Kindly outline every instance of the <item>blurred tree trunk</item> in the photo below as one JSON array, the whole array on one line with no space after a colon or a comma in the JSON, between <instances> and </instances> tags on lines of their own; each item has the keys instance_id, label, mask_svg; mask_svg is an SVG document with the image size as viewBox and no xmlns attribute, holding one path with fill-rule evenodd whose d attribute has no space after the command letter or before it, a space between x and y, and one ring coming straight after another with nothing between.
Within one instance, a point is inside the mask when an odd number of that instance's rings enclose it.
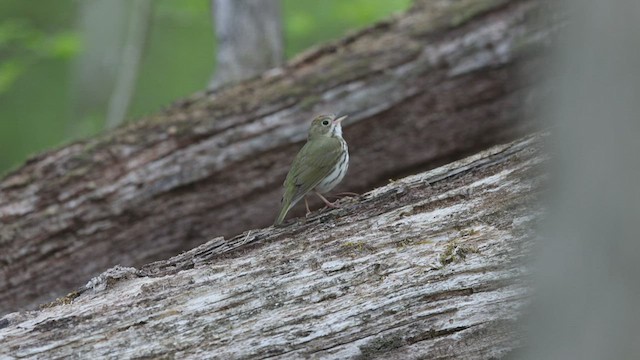
<instances>
[{"instance_id":1,"label":"blurred tree trunk","mask_svg":"<svg viewBox=\"0 0 640 360\"><path fill-rule=\"evenodd\" d=\"M121 54L115 85L109 100L106 119L106 128L113 128L119 125L124 121L132 99L137 82L140 63L143 54L149 28L149 25L152 14L152 4L151 0L135 0L130 3L131 9L128 19L127 33L124 45Z\"/></svg>"},{"instance_id":2,"label":"blurred tree trunk","mask_svg":"<svg viewBox=\"0 0 640 360\"><path fill-rule=\"evenodd\" d=\"M99 123L98 119L104 119L110 96L113 92L127 29L129 5L129 0L89 0L78 2L79 12L79 32L82 38L82 50L73 65L73 79L71 96L72 114L69 123L69 132L73 138L78 138L95 130L95 124Z\"/></svg>"},{"instance_id":3,"label":"blurred tree trunk","mask_svg":"<svg viewBox=\"0 0 640 360\"><path fill-rule=\"evenodd\" d=\"M636 0L617 0L604 2L596 0L568 0L560 3L560 9L571 16L557 46L550 68L555 96L546 105L548 120L554 126L551 147L554 154L551 210L546 224L548 228L539 242L539 282L536 296L538 312L531 317L535 325L527 359L640 359L640 345L638 334L640 323L640 231L638 225L640 213L640 52L637 48L640 31L640 2Z\"/></svg>"},{"instance_id":4,"label":"blurred tree trunk","mask_svg":"<svg viewBox=\"0 0 640 360\"><path fill-rule=\"evenodd\" d=\"M539 26L530 20L538 17L541 10L538 0L511 0L434 2L421 0L405 14L343 39L309 51L285 66L281 72L268 74L221 90L197 94L174 104L171 108L127 127L34 157L0 183L0 312L33 306L66 292L112 265L135 266L173 255L219 235L229 236L272 223L278 209L282 183L292 158L304 141L311 117L321 111L350 115L343 131L351 149L350 171L338 190L363 192L397 177L434 167L530 131L534 125L523 120L523 111L537 94L531 84L518 78L519 73L537 74L542 46L548 42L554 26Z\"/></svg>"},{"instance_id":5,"label":"blurred tree trunk","mask_svg":"<svg viewBox=\"0 0 640 360\"><path fill-rule=\"evenodd\" d=\"M508 145L498 146L463 160L393 182L361 197L341 200L342 209L321 212L287 227L254 230L227 240L219 237L183 254L138 268L115 267L92 280L85 287L37 312L15 313L0 319L0 355L21 358L195 358L244 359L498 359L514 353L523 343L520 323L530 292L524 279L528 273L524 260L532 249L533 228L541 215L535 201L546 176L540 171L546 157L540 152L542 136L532 136Z\"/></svg>"},{"instance_id":6,"label":"blurred tree trunk","mask_svg":"<svg viewBox=\"0 0 640 360\"><path fill-rule=\"evenodd\" d=\"M113 127L119 124L124 118L135 87L139 62L145 42L151 11L151 0L88 0L79 2L79 31L82 36L82 51L73 66L72 105L72 116L70 120L69 131L72 137L76 138L98 130L106 118L108 127Z\"/></svg>"},{"instance_id":7,"label":"blurred tree trunk","mask_svg":"<svg viewBox=\"0 0 640 360\"><path fill-rule=\"evenodd\" d=\"M280 0L212 0L212 16L214 20L217 43L217 60L216 69L209 86L214 88L225 83L234 82L253 77L269 69L282 65L284 57L284 51Z\"/></svg>"}]
</instances>

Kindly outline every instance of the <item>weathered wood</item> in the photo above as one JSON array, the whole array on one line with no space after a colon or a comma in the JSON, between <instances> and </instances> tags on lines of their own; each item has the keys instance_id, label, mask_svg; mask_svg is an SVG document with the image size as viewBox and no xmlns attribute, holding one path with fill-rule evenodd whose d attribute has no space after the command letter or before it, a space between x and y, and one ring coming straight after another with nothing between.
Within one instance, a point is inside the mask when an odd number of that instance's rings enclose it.
<instances>
[{"instance_id":1,"label":"weathered wood","mask_svg":"<svg viewBox=\"0 0 640 360\"><path fill-rule=\"evenodd\" d=\"M271 224L278 209L282 182L290 162L305 136L310 118L318 112L333 112L350 115L344 131L351 150L350 171L339 190L362 192L406 174L426 170L525 132L531 127L518 116L523 100L531 93L527 84L516 79L519 71L532 72L538 60L537 47L546 40L553 27L537 28L531 20L540 11L538 0L494 0L420 1L408 12L339 41L311 51L278 70L239 85L191 97L136 124L34 157L0 182L0 312L31 307L65 293L112 265L136 266L173 255L218 235L231 236L248 229Z\"/></svg>"},{"instance_id":2,"label":"weathered wood","mask_svg":"<svg viewBox=\"0 0 640 360\"><path fill-rule=\"evenodd\" d=\"M148 264L139 269L115 267L89 282L83 289L39 311L12 313L0 319L0 354L22 358L177 358L264 359L268 358L490 359L500 358L521 347L521 334L517 327L521 308L527 304L528 288L522 277L528 273L523 262L532 246L533 226L541 213L534 201L545 177L539 167L546 159L540 150L542 137L538 135L491 149L431 171L395 181L358 198L342 199L342 209L320 212L308 219L296 219L284 227L253 230L228 240L217 238L171 259Z\"/></svg>"}]
</instances>

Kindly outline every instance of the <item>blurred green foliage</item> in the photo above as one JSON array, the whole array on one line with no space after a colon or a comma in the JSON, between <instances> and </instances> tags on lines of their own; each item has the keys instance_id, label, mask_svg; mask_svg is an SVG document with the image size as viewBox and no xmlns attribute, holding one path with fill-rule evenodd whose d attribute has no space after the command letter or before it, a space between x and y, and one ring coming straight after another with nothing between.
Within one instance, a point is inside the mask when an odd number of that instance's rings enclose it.
<instances>
[{"instance_id":1,"label":"blurred green foliage","mask_svg":"<svg viewBox=\"0 0 640 360\"><path fill-rule=\"evenodd\" d=\"M71 80L75 58L82 50L81 35L77 31L78 1L64 0L34 2L22 0L1 0L0 5L0 174L22 162L29 155L71 141L68 130L71 111ZM215 42L211 25L210 0L154 0L153 17L133 101L129 110L129 119L136 119L154 112L176 100L205 87L214 69ZM289 58L313 45L345 35L348 31L360 28L407 8L412 0L282 0L285 36L286 54ZM85 120L82 136L90 136L103 129L104 117L96 116Z\"/></svg>"}]
</instances>

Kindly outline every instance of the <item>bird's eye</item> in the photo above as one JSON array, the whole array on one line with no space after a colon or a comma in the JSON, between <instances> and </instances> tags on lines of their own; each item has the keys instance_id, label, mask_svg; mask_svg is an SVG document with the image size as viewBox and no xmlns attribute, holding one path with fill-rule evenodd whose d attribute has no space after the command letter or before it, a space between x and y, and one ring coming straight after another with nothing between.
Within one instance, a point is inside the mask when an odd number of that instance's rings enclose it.
<instances>
[{"instance_id":1,"label":"bird's eye","mask_svg":"<svg viewBox=\"0 0 640 360\"><path fill-rule=\"evenodd\" d=\"M328 120L324 120L323 122L322 120L322 125L327 126L329 125L329 121Z\"/></svg>"}]
</instances>

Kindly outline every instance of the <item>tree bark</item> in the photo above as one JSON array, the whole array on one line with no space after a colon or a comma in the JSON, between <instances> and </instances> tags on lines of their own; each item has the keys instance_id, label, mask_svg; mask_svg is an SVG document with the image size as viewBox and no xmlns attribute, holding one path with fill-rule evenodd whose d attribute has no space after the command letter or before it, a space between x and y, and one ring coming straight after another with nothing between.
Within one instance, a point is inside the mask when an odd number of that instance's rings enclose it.
<instances>
[{"instance_id":1,"label":"tree bark","mask_svg":"<svg viewBox=\"0 0 640 360\"><path fill-rule=\"evenodd\" d=\"M8 175L0 184L0 313L29 307L62 295L112 265L139 266L193 247L214 236L232 236L243 231L273 223L279 204L281 185L291 161L305 137L310 118L321 111L350 115L343 132L351 151L350 171L338 190L365 191L400 176L429 169L529 131L533 125L522 120L522 105L532 96L531 84L517 77L519 72L535 73L540 58L538 49L554 30L552 26L538 27L531 19L539 16L540 4L535 0L451 1L435 2L419 0L409 12L338 41L312 50L282 68L236 86L195 95L133 125L31 158L23 167Z\"/></svg>"},{"instance_id":2,"label":"tree bark","mask_svg":"<svg viewBox=\"0 0 640 360\"><path fill-rule=\"evenodd\" d=\"M534 135L506 145L498 146L457 162L394 182L359 197L340 200L341 209L320 212L307 219L298 219L283 227L271 227L247 232L225 241L221 236L176 257L135 268L116 267L91 280L86 286L36 312L12 313L0 319L1 354L23 358L197 358L246 359L283 358L486 359L501 358L522 347L519 325L522 308L527 305L528 287L521 279L529 272L523 262L532 246L533 228L541 213L536 200L545 178L541 168L546 158L540 151L543 135Z\"/></svg>"},{"instance_id":3,"label":"tree bark","mask_svg":"<svg viewBox=\"0 0 640 360\"><path fill-rule=\"evenodd\" d=\"M284 44L280 0L212 0L212 8L217 42L216 49L216 56L217 60L216 69L209 86L214 88L229 82L236 82L256 76L265 71L282 65L284 58Z\"/></svg>"}]
</instances>

